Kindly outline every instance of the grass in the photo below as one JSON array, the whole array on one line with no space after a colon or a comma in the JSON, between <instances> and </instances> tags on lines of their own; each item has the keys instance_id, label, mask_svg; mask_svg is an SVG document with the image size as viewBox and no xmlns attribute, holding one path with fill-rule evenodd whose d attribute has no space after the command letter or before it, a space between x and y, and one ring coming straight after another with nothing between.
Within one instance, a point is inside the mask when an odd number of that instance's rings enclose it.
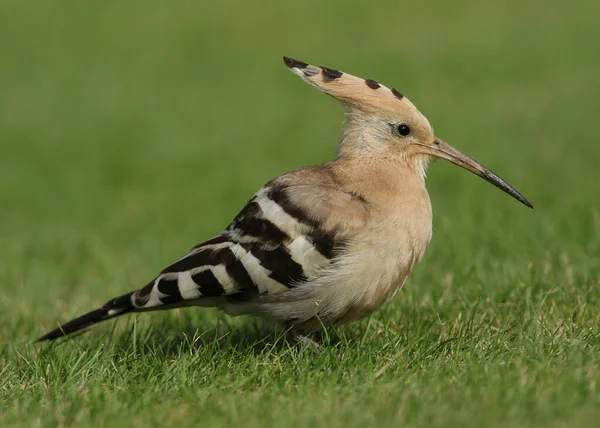
<instances>
[{"instance_id":1,"label":"grass","mask_svg":"<svg viewBox=\"0 0 600 428\"><path fill-rule=\"evenodd\" d=\"M589 426L600 418L600 297L600 195L598 109L600 64L597 2L444 2L276 2L259 8L246 2L176 2L26 3L8 0L0 10L0 208L0 426L239 426L363 426L560 427ZM471 174L440 161L430 167L428 185L434 208L434 238L423 263L419 264L402 292L369 319L330 331L321 355L293 348L281 339L281 332L251 319L232 319L211 310L192 309L127 317L55 346L33 346L30 341L57 324L142 284L194 244L220 231L261 184L289 169L331 159L343 116L336 103L296 79L280 64L282 54L332 67L399 88L427 114L439 136L475 157L515 185L537 208L532 212Z\"/></svg>"}]
</instances>

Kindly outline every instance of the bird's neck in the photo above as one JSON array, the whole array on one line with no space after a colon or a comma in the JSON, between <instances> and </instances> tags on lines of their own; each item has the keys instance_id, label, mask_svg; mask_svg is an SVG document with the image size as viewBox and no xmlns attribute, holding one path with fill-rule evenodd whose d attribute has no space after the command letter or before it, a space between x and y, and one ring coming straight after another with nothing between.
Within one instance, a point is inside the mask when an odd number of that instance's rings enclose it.
<instances>
[{"instance_id":1,"label":"bird's neck","mask_svg":"<svg viewBox=\"0 0 600 428\"><path fill-rule=\"evenodd\" d=\"M426 160L399 158L345 157L339 155L332 164L332 171L344 182L346 190L357 194L364 198L370 208L369 213L375 227L383 233L381 242L388 242L390 251L402 253L397 247L398 243L410 242L412 254L410 261L404 260L407 266L413 264L422 257L431 238L432 228L432 212L430 199L425 186L425 178Z\"/></svg>"},{"instance_id":2,"label":"bird's neck","mask_svg":"<svg viewBox=\"0 0 600 428\"><path fill-rule=\"evenodd\" d=\"M341 152L331 164L332 168L336 175L340 177L342 182L346 183L364 196L373 195L383 198L402 198L411 194L426 195L425 182L427 159L415 157L408 158L402 157L387 157L352 154Z\"/></svg>"}]
</instances>

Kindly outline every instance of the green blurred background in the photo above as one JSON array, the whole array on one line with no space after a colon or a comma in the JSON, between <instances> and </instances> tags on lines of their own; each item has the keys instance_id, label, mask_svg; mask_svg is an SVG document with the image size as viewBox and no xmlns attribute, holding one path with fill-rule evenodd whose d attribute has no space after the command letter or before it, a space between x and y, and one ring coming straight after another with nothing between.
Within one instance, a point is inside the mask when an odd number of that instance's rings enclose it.
<instances>
[{"instance_id":1,"label":"green blurred background","mask_svg":"<svg viewBox=\"0 0 600 428\"><path fill-rule=\"evenodd\" d=\"M424 261L415 271L404 291L392 304L437 304L433 310L452 319L465 301L510 298L517 288L539 296L571 289L571 297L558 318L568 316L579 303L598 310L596 291L600 280L600 132L597 127L600 95L600 3L596 1L324 1L280 2L106 1L100 2L3 0L0 7L0 320L0 343L18 347L66 319L142 284L195 244L219 232L262 184L284 171L332 159L344 115L338 103L304 84L282 65L282 55L344 71L399 89L427 115L439 136L500 174L536 206L532 212L477 177L444 162L432 164L427 182L434 210L434 238ZM15 370L19 357L6 353L5 370ZM588 319L592 329L599 318ZM151 324L151 315L139 322Z\"/></svg>"}]
</instances>

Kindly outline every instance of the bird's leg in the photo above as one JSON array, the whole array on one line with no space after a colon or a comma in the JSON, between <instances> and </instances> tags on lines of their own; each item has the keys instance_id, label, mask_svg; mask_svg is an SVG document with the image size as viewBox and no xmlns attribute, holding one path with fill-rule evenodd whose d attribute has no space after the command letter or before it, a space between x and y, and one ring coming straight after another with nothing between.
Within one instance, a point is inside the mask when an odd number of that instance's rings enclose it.
<instances>
[{"instance_id":1,"label":"bird's leg","mask_svg":"<svg viewBox=\"0 0 600 428\"><path fill-rule=\"evenodd\" d=\"M309 348L313 350L315 354L319 353L321 350L321 346L319 343L308 336L300 333L294 330L288 330L287 336L294 342L300 344Z\"/></svg>"}]
</instances>

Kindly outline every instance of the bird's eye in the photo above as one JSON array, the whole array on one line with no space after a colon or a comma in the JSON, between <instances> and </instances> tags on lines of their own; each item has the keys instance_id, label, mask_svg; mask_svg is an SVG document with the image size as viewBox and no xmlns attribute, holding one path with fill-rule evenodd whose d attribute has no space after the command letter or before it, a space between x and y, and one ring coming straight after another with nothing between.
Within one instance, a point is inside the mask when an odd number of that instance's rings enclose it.
<instances>
[{"instance_id":1,"label":"bird's eye","mask_svg":"<svg viewBox=\"0 0 600 428\"><path fill-rule=\"evenodd\" d=\"M405 136L409 135L411 131L409 126L403 123L397 126L397 131L401 136Z\"/></svg>"}]
</instances>

